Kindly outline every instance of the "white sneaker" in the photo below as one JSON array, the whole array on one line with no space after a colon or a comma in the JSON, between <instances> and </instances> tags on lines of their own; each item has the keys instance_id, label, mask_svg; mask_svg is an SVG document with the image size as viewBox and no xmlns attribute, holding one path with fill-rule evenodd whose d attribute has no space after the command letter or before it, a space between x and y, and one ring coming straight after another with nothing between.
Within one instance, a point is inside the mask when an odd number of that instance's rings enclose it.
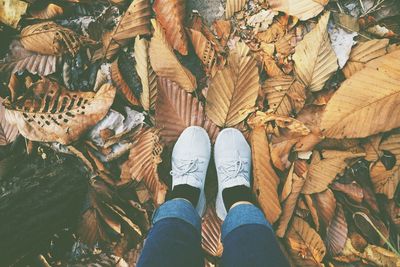
<instances>
[{"instance_id":1,"label":"white sneaker","mask_svg":"<svg viewBox=\"0 0 400 267\"><path fill-rule=\"evenodd\" d=\"M200 189L200 194L197 206L195 207L201 217L204 213L206 205L206 199L204 191L205 180L208 166L211 154L211 145L209 137L207 133L203 128L196 126L192 126L187 128L182 132L173 149L172 156L172 168L171 172L172 178L172 189L177 185L186 184Z\"/></svg>"},{"instance_id":2,"label":"white sneaker","mask_svg":"<svg viewBox=\"0 0 400 267\"><path fill-rule=\"evenodd\" d=\"M250 188L251 162L251 149L241 132L234 128L226 128L220 132L216 140L214 150L214 156L218 179L218 192L216 200L216 213L221 220L225 219L227 212L223 200L222 191L226 188L242 185Z\"/></svg>"}]
</instances>

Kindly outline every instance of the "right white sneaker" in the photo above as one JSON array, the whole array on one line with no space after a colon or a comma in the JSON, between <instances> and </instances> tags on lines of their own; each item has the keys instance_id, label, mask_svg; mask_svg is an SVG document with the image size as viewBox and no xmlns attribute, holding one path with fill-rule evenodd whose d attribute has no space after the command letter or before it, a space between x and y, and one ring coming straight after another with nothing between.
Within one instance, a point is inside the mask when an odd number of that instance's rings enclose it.
<instances>
[{"instance_id":1,"label":"right white sneaker","mask_svg":"<svg viewBox=\"0 0 400 267\"><path fill-rule=\"evenodd\" d=\"M242 185L250 188L251 164L251 149L241 132L234 128L226 128L220 132L216 140L214 150L214 156L218 179L218 192L216 200L216 213L221 220L225 219L227 212L223 200L222 191L226 188Z\"/></svg>"}]
</instances>

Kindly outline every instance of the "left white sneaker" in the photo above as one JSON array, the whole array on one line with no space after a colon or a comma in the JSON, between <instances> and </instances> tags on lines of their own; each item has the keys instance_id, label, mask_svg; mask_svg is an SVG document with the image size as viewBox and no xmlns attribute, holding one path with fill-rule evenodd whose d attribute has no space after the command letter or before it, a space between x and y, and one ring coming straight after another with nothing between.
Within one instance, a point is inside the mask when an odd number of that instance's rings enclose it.
<instances>
[{"instance_id":1,"label":"left white sneaker","mask_svg":"<svg viewBox=\"0 0 400 267\"><path fill-rule=\"evenodd\" d=\"M186 184L200 189L200 194L196 209L200 217L204 214L206 203L206 199L204 191L205 180L211 153L211 143L208 134L203 128L196 126L190 126L183 131L177 141L173 149L172 156L172 168L171 172L172 178L172 189L177 185Z\"/></svg>"}]
</instances>

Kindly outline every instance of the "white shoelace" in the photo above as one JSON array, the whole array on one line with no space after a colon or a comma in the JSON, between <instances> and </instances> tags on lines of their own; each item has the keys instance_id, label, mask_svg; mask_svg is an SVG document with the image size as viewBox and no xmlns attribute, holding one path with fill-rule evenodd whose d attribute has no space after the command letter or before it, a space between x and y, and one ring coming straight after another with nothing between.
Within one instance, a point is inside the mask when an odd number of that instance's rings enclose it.
<instances>
[{"instance_id":1,"label":"white shoelace","mask_svg":"<svg viewBox=\"0 0 400 267\"><path fill-rule=\"evenodd\" d=\"M170 173L174 178L193 177L196 181L200 183L200 184L203 183L196 173L198 169L198 164L204 162L199 159L194 159L192 160L181 160L177 161L180 163L175 162L175 170L171 170Z\"/></svg>"},{"instance_id":2,"label":"white shoelace","mask_svg":"<svg viewBox=\"0 0 400 267\"><path fill-rule=\"evenodd\" d=\"M229 180L234 179L241 176L247 180L248 180L248 176L247 172L244 167L248 162L243 160L240 156L239 156L238 160L229 161L222 163L225 165L223 166L219 166L218 170L220 171L223 176L222 182L225 182Z\"/></svg>"}]
</instances>

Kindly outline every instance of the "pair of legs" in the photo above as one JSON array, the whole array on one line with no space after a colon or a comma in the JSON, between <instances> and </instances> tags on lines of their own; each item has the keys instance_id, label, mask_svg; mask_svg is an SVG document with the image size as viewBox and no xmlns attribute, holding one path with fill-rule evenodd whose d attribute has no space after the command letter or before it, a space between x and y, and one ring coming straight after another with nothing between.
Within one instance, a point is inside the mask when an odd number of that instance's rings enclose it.
<instances>
[{"instance_id":1,"label":"pair of legs","mask_svg":"<svg viewBox=\"0 0 400 267\"><path fill-rule=\"evenodd\" d=\"M192 267L204 266L203 255L201 247L201 218L205 209L204 183L211 152L210 141L206 132L201 127L189 127L182 133L175 146L172 156L172 199L160 206L153 216L153 226L147 238L137 266L142 267ZM250 188L251 154L250 148L242 135L238 130L230 128L221 131L215 143L214 154L218 177L218 192L216 202L216 213L224 221L222 227L222 241L224 248L221 260L221 266L228 267L289 266L278 245L272 228L260 210L250 202Z\"/></svg>"}]
</instances>

